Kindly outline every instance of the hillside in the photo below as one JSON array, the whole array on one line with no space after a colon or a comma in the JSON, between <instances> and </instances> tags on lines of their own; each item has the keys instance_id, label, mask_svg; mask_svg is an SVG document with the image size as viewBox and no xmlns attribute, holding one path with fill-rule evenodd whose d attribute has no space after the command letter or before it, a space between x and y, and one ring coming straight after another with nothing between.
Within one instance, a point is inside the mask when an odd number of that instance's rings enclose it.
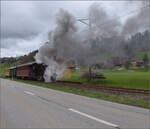
<instances>
[{"instance_id":1,"label":"hillside","mask_svg":"<svg viewBox=\"0 0 150 129\"><path fill-rule=\"evenodd\" d=\"M0 58L0 63L7 66L11 66L9 65L13 66L17 64L17 65L22 64L29 62L34 61L34 58L35 54L39 51L37 50L34 51L26 55L18 57L8 57Z\"/></svg>"}]
</instances>

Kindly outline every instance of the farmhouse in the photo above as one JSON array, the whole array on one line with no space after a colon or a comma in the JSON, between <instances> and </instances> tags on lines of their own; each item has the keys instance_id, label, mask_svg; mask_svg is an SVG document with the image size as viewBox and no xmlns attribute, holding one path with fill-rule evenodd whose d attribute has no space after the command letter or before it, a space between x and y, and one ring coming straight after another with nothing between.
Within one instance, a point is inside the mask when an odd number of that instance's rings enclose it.
<instances>
[{"instance_id":1,"label":"farmhouse","mask_svg":"<svg viewBox=\"0 0 150 129\"><path fill-rule=\"evenodd\" d=\"M144 62L142 60L138 59L134 59L131 61L131 65L134 67L139 67L143 66Z\"/></svg>"}]
</instances>

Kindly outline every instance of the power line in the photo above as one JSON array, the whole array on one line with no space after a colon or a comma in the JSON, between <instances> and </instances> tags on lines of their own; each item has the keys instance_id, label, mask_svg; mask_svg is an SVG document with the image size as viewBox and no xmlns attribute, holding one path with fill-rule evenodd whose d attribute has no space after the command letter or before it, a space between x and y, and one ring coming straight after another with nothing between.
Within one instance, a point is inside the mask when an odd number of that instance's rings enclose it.
<instances>
[{"instance_id":1,"label":"power line","mask_svg":"<svg viewBox=\"0 0 150 129\"><path fill-rule=\"evenodd\" d=\"M146 5L148 6L144 6L140 8L133 10L129 12L124 15L117 17L119 18L129 15L136 12L137 13L136 11L138 10L142 10L144 8L150 7L150 5Z\"/></svg>"},{"instance_id":2,"label":"power line","mask_svg":"<svg viewBox=\"0 0 150 129\"><path fill-rule=\"evenodd\" d=\"M117 18L120 19L122 17L124 17L130 14L134 13L138 10L140 10L144 8L150 7L150 5L146 5L148 6L144 6L138 9L133 10L129 12L124 15L117 17L113 18L115 19ZM85 22L83 22L89 20L89 18L83 18L81 19L76 19L82 23L86 24L86 25L90 26L91 25ZM113 19L111 19L109 20L104 23L103 23L99 25L104 25L111 21Z\"/></svg>"}]
</instances>

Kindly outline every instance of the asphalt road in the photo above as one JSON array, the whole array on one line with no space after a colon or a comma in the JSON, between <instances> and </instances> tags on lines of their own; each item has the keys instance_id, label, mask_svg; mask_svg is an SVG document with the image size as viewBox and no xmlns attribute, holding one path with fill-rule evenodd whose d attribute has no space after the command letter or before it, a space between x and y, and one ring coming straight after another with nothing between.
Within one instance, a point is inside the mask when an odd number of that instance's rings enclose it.
<instances>
[{"instance_id":1,"label":"asphalt road","mask_svg":"<svg viewBox=\"0 0 150 129\"><path fill-rule=\"evenodd\" d=\"M1 86L0 89L0 127L3 128L98 128L107 129L121 128L119 129L126 128L130 129L133 128L137 129L140 128L144 129L149 127L149 120L150 110L119 104L114 103L76 95L72 94L39 87L26 84L3 79L0 79Z\"/></svg>"}]
</instances>

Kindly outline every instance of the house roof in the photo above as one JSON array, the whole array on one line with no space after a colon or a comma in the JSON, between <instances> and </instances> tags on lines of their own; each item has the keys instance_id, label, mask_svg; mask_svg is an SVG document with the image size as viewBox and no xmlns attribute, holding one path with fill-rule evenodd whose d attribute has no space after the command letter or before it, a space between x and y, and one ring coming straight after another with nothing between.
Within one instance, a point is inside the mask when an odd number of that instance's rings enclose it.
<instances>
[{"instance_id":1,"label":"house roof","mask_svg":"<svg viewBox=\"0 0 150 129\"><path fill-rule=\"evenodd\" d=\"M143 62L143 60L136 58L134 59L132 59L132 61L141 62Z\"/></svg>"},{"instance_id":2,"label":"house roof","mask_svg":"<svg viewBox=\"0 0 150 129\"><path fill-rule=\"evenodd\" d=\"M33 62L29 62L24 64L14 66L9 68L9 69L13 69L19 67L31 65L36 63L34 60Z\"/></svg>"}]
</instances>

